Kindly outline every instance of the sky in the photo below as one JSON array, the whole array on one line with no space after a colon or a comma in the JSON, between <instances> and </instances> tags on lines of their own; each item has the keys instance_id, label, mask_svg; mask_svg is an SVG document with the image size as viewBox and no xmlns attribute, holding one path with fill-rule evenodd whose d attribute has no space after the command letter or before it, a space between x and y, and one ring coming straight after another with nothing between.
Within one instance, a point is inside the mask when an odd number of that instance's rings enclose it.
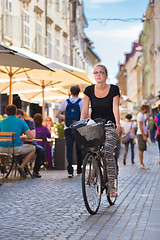
<instances>
[{"instance_id":1,"label":"sky","mask_svg":"<svg viewBox=\"0 0 160 240\"><path fill-rule=\"evenodd\" d=\"M110 19L121 18L119 19L136 18L141 19L146 11L150 0L83 0L84 6L84 12L88 25L84 30L86 35L93 43L94 48L94 52L102 59L101 63L107 66L109 76L108 78L110 83L116 84L117 82L116 76L118 73L119 68L118 64L125 64L125 53L130 53L131 51L133 42L137 41L141 32L143 28L143 21L139 20L131 22L127 21L112 21L100 20L103 19Z\"/></svg>"}]
</instances>

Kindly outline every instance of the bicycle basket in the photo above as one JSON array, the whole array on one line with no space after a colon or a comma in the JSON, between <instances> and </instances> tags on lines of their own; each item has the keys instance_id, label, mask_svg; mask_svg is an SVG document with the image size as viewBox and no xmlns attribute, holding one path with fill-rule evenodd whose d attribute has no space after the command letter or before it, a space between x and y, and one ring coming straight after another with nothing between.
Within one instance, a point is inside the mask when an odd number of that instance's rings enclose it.
<instances>
[{"instance_id":1,"label":"bicycle basket","mask_svg":"<svg viewBox=\"0 0 160 240\"><path fill-rule=\"evenodd\" d=\"M75 140L78 146L95 147L103 144L105 139L104 130L104 124L102 123L96 123L89 125L87 125L87 121L83 120L79 121L76 122L76 123L72 125L72 132L75 138Z\"/></svg>"}]
</instances>

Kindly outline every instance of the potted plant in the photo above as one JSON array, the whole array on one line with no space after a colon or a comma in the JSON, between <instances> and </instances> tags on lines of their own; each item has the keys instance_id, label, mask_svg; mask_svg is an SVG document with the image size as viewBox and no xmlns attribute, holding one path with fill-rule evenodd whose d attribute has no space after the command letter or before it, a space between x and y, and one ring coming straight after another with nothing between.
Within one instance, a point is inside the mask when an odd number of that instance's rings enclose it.
<instances>
[{"instance_id":1,"label":"potted plant","mask_svg":"<svg viewBox=\"0 0 160 240\"><path fill-rule=\"evenodd\" d=\"M56 126L55 127L58 138L64 138L64 122L56 124Z\"/></svg>"},{"instance_id":2,"label":"potted plant","mask_svg":"<svg viewBox=\"0 0 160 240\"><path fill-rule=\"evenodd\" d=\"M58 137L56 138L55 139L55 144L54 161L54 169L57 170L65 170L67 167L66 150L65 138L64 133L64 122L60 123L59 123L55 125L56 132Z\"/></svg>"}]
</instances>

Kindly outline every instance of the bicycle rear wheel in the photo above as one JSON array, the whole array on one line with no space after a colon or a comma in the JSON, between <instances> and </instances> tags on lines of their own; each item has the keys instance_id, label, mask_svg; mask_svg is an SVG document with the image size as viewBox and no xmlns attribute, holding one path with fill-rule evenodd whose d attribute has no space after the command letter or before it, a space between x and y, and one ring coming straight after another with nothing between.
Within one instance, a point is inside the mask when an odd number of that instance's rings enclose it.
<instances>
[{"instance_id":1,"label":"bicycle rear wheel","mask_svg":"<svg viewBox=\"0 0 160 240\"><path fill-rule=\"evenodd\" d=\"M110 205L114 205L116 201L117 197L118 196L114 197L110 197L109 194L108 183L106 186L106 193L107 199ZM118 178L116 178L115 181L115 190L117 193L118 187Z\"/></svg>"},{"instance_id":2,"label":"bicycle rear wheel","mask_svg":"<svg viewBox=\"0 0 160 240\"><path fill-rule=\"evenodd\" d=\"M96 214L99 208L101 200L101 178L102 176L100 168L96 159L95 160L96 155L93 153L87 153L87 155L85 156L82 173L82 189L84 201L86 207L89 213L93 215Z\"/></svg>"}]
</instances>

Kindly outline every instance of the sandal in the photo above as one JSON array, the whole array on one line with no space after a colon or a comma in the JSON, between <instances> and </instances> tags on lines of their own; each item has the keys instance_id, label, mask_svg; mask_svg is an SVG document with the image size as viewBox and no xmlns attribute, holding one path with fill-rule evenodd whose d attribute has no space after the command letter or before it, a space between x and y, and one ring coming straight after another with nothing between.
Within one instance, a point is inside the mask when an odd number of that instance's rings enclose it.
<instances>
[{"instance_id":1,"label":"sandal","mask_svg":"<svg viewBox=\"0 0 160 240\"><path fill-rule=\"evenodd\" d=\"M87 183L90 184L94 182L94 178L92 177L87 177Z\"/></svg>"},{"instance_id":2,"label":"sandal","mask_svg":"<svg viewBox=\"0 0 160 240\"><path fill-rule=\"evenodd\" d=\"M109 193L109 196L112 197L117 197L118 195L118 193L117 192L116 192Z\"/></svg>"},{"instance_id":3,"label":"sandal","mask_svg":"<svg viewBox=\"0 0 160 240\"><path fill-rule=\"evenodd\" d=\"M87 178L87 182L89 183L93 183L95 179L96 175L96 168L94 168L91 170L91 174L90 172Z\"/></svg>"},{"instance_id":4,"label":"sandal","mask_svg":"<svg viewBox=\"0 0 160 240\"><path fill-rule=\"evenodd\" d=\"M24 178L26 178L26 174L24 170L20 167L18 167L18 172L19 172L21 177Z\"/></svg>"},{"instance_id":5,"label":"sandal","mask_svg":"<svg viewBox=\"0 0 160 240\"><path fill-rule=\"evenodd\" d=\"M108 184L109 192L109 197L117 197L118 195L118 194L114 186L110 184Z\"/></svg>"}]
</instances>

